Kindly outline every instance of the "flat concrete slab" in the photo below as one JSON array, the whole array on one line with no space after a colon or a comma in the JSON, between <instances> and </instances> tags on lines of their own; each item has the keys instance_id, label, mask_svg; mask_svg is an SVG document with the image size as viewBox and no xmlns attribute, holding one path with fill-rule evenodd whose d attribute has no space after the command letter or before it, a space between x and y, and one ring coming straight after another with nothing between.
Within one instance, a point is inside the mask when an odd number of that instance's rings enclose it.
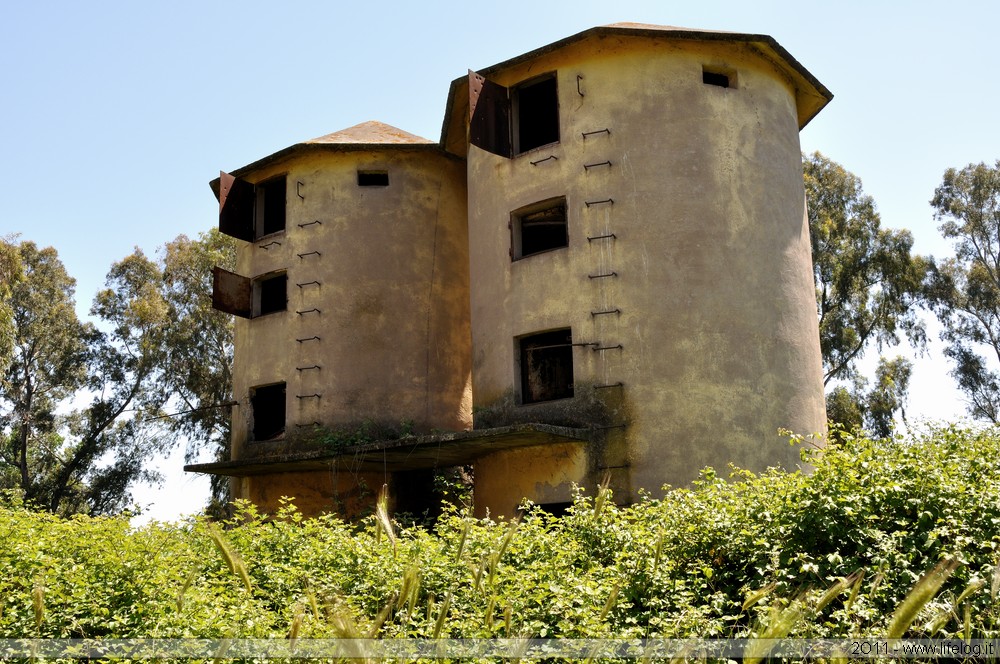
<instances>
[{"instance_id":1,"label":"flat concrete slab","mask_svg":"<svg viewBox=\"0 0 1000 664\"><path fill-rule=\"evenodd\" d=\"M288 472L327 470L333 467L357 470L379 470L398 471L464 465L497 451L558 443L588 443L597 432L584 428L574 428L532 423L488 429L407 437L370 443L336 450L315 450L307 452L276 454L229 461L186 465L184 471L229 476L249 476Z\"/></svg>"}]
</instances>

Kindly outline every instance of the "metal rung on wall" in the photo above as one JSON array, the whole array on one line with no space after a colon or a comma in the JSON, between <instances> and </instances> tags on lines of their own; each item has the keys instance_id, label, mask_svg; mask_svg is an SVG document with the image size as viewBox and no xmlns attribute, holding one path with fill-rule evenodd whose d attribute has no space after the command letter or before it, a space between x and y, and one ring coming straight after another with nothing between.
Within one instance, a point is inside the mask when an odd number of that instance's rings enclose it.
<instances>
[{"instance_id":1,"label":"metal rung on wall","mask_svg":"<svg viewBox=\"0 0 1000 664\"><path fill-rule=\"evenodd\" d=\"M618 276L617 272L610 272L610 273L594 275L588 275L588 279L593 279L611 277L616 277Z\"/></svg>"},{"instance_id":2,"label":"metal rung on wall","mask_svg":"<svg viewBox=\"0 0 1000 664\"><path fill-rule=\"evenodd\" d=\"M296 255L301 259L307 256L314 255L321 256L321 253L318 251L312 251L310 252L302 253Z\"/></svg>"},{"instance_id":3,"label":"metal rung on wall","mask_svg":"<svg viewBox=\"0 0 1000 664\"><path fill-rule=\"evenodd\" d=\"M611 133L609 128L604 128L604 129L586 132L583 132L582 135L583 139L585 139L589 136L598 134L605 133L609 135Z\"/></svg>"},{"instance_id":4,"label":"metal rung on wall","mask_svg":"<svg viewBox=\"0 0 1000 664\"><path fill-rule=\"evenodd\" d=\"M593 342L577 342L579 343L559 344L551 344L540 346L532 346L526 349L527 352L533 352L547 349L572 347L583 346L596 346L600 344Z\"/></svg>"},{"instance_id":5,"label":"metal rung on wall","mask_svg":"<svg viewBox=\"0 0 1000 664\"><path fill-rule=\"evenodd\" d=\"M258 245L258 247L265 250L269 250L269 247L277 245L277 246L281 246L281 242L273 241L263 245Z\"/></svg>"},{"instance_id":6,"label":"metal rung on wall","mask_svg":"<svg viewBox=\"0 0 1000 664\"><path fill-rule=\"evenodd\" d=\"M308 341L319 341L322 339L318 336L314 336L312 337L297 339L295 340L299 343L302 343Z\"/></svg>"},{"instance_id":7,"label":"metal rung on wall","mask_svg":"<svg viewBox=\"0 0 1000 664\"><path fill-rule=\"evenodd\" d=\"M302 395L296 395L297 400L298 399L306 399L313 398L320 399L322 395L318 393L314 393L316 394Z\"/></svg>"},{"instance_id":8,"label":"metal rung on wall","mask_svg":"<svg viewBox=\"0 0 1000 664\"><path fill-rule=\"evenodd\" d=\"M297 311L295 312L299 315L301 315L309 313L321 313L321 310L317 308L313 308L305 310Z\"/></svg>"},{"instance_id":9,"label":"metal rung on wall","mask_svg":"<svg viewBox=\"0 0 1000 664\"><path fill-rule=\"evenodd\" d=\"M320 370L322 366L318 365L311 365L313 366L301 367L296 367L296 370L300 372L310 370Z\"/></svg>"},{"instance_id":10,"label":"metal rung on wall","mask_svg":"<svg viewBox=\"0 0 1000 664\"><path fill-rule=\"evenodd\" d=\"M320 422L318 421L314 421L310 423L296 423L294 427L301 428L319 426L320 426Z\"/></svg>"},{"instance_id":11,"label":"metal rung on wall","mask_svg":"<svg viewBox=\"0 0 1000 664\"><path fill-rule=\"evenodd\" d=\"M620 350L624 347L620 344L617 345L613 346L597 347L593 349L595 352L600 351L617 349Z\"/></svg>"},{"instance_id":12,"label":"metal rung on wall","mask_svg":"<svg viewBox=\"0 0 1000 664\"><path fill-rule=\"evenodd\" d=\"M619 387L623 387L623 382L617 382L617 383L601 385L595 385L593 389L602 389Z\"/></svg>"},{"instance_id":13,"label":"metal rung on wall","mask_svg":"<svg viewBox=\"0 0 1000 664\"><path fill-rule=\"evenodd\" d=\"M603 204L608 204L613 205L615 201L611 198L595 201L586 201L585 204L588 208L594 205Z\"/></svg>"},{"instance_id":14,"label":"metal rung on wall","mask_svg":"<svg viewBox=\"0 0 1000 664\"><path fill-rule=\"evenodd\" d=\"M584 167L587 172L592 168L600 166L606 166L611 167L613 163L609 160L605 161L591 164L585 164Z\"/></svg>"},{"instance_id":15,"label":"metal rung on wall","mask_svg":"<svg viewBox=\"0 0 1000 664\"><path fill-rule=\"evenodd\" d=\"M591 242L595 240L604 239L616 239L616 234L612 233L611 234L607 234L595 236L588 236L588 242Z\"/></svg>"},{"instance_id":16,"label":"metal rung on wall","mask_svg":"<svg viewBox=\"0 0 1000 664\"><path fill-rule=\"evenodd\" d=\"M311 281L302 283L297 283L296 285L300 288L310 285L317 285L317 286L321 285L319 281L313 280L315 281Z\"/></svg>"},{"instance_id":17,"label":"metal rung on wall","mask_svg":"<svg viewBox=\"0 0 1000 664\"><path fill-rule=\"evenodd\" d=\"M558 157L554 155L550 155L542 159L530 162L531 165L535 166L543 162L551 160L558 160Z\"/></svg>"},{"instance_id":18,"label":"metal rung on wall","mask_svg":"<svg viewBox=\"0 0 1000 664\"><path fill-rule=\"evenodd\" d=\"M308 222L300 224L296 224L299 226L297 227L303 228L312 225L322 225L322 221L316 220L314 221Z\"/></svg>"},{"instance_id":19,"label":"metal rung on wall","mask_svg":"<svg viewBox=\"0 0 1000 664\"><path fill-rule=\"evenodd\" d=\"M601 311L591 312L591 316L594 317L601 315L616 314L620 315L622 313L619 307L614 309Z\"/></svg>"}]
</instances>

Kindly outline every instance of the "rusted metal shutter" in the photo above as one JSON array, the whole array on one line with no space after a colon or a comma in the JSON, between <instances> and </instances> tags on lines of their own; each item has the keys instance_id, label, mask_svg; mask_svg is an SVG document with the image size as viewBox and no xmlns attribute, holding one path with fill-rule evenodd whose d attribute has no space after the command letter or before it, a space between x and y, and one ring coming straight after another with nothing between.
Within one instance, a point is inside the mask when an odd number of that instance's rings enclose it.
<instances>
[{"instance_id":1,"label":"rusted metal shutter","mask_svg":"<svg viewBox=\"0 0 1000 664\"><path fill-rule=\"evenodd\" d=\"M219 195L220 208L219 215L219 228L220 232L242 240L250 242L255 239L254 207L255 197L255 187L250 183L224 172L220 172Z\"/></svg>"},{"instance_id":2,"label":"rusted metal shutter","mask_svg":"<svg viewBox=\"0 0 1000 664\"><path fill-rule=\"evenodd\" d=\"M246 318L250 318L252 314L252 284L249 278L230 272L219 267L213 267L213 308L223 312Z\"/></svg>"},{"instance_id":3,"label":"rusted metal shutter","mask_svg":"<svg viewBox=\"0 0 1000 664\"><path fill-rule=\"evenodd\" d=\"M470 143L486 151L508 158L512 156L510 125L511 112L509 90L504 86L497 84L470 70L469 73Z\"/></svg>"}]
</instances>

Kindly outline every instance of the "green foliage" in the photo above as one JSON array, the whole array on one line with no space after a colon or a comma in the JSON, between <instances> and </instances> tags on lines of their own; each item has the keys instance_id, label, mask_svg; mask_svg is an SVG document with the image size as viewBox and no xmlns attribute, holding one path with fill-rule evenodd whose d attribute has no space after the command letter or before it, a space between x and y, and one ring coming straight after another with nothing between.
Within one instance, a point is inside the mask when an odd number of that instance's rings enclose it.
<instances>
[{"instance_id":1,"label":"green foliage","mask_svg":"<svg viewBox=\"0 0 1000 664\"><path fill-rule=\"evenodd\" d=\"M121 637L520 637L825 637L903 633L911 637L1000 637L997 561L1000 544L1000 479L994 467L1000 452L1000 432L944 428L913 439L893 441L842 436L838 444L810 452L813 473L736 473L732 482L706 470L696 485L625 507L615 505L606 489L593 498L579 494L566 516L556 518L530 505L519 521L475 520L452 508L432 530L391 523L383 513L351 526L331 516L305 520L289 501L280 513L268 519L245 503L220 528L203 520L130 528L126 518L54 517L11 504L0 507L0 636Z\"/></svg>"},{"instance_id":2,"label":"green foliage","mask_svg":"<svg viewBox=\"0 0 1000 664\"><path fill-rule=\"evenodd\" d=\"M898 356L890 359L881 356L876 370L874 386L869 389L867 381L856 376L851 387L839 385L829 392L826 398L827 416L829 421L837 423L847 430L863 430L876 437L888 437L893 433L895 413L899 413L905 422L905 406L913 364L906 358Z\"/></svg>"},{"instance_id":3,"label":"green foliage","mask_svg":"<svg viewBox=\"0 0 1000 664\"><path fill-rule=\"evenodd\" d=\"M1000 350L1000 159L991 167L984 163L971 164L960 170L948 169L931 202L943 236L955 241L955 256L937 263L929 281L929 298L944 329L942 337L947 343L946 355L953 361L953 374L969 400L969 412L973 417L996 423L1000 422L1000 376L995 368Z\"/></svg>"},{"instance_id":4,"label":"green foliage","mask_svg":"<svg viewBox=\"0 0 1000 664\"><path fill-rule=\"evenodd\" d=\"M201 450L210 449L216 461L230 460L231 409L225 405L232 402L233 317L212 308L212 268L218 266L231 271L235 270L237 240L213 229L193 240L181 235L163 247L159 263L163 274L158 289L167 307L168 321L160 338L162 363L162 386L173 397L169 407L171 415L157 422L173 436L184 436L188 441L187 457L191 461ZM212 476L212 496L217 503L228 503L229 479L222 476Z\"/></svg>"},{"instance_id":5,"label":"green foliage","mask_svg":"<svg viewBox=\"0 0 1000 664\"><path fill-rule=\"evenodd\" d=\"M75 312L74 283L52 248L40 249L32 243L0 241L0 366L5 369L0 375L0 489L17 488L32 505L58 513L112 513L128 506L130 484L157 479L146 461L172 445L177 436L186 434L220 449L220 457L228 458L229 412L217 406L229 403L232 322L211 309L211 264L228 265L234 253L233 243L214 232L193 242L182 236L166 246L162 263L148 259L139 249L110 268L104 289L97 294L90 312L97 324L80 322ZM163 418L163 407L180 403L185 411L181 418Z\"/></svg>"},{"instance_id":6,"label":"green foliage","mask_svg":"<svg viewBox=\"0 0 1000 664\"><path fill-rule=\"evenodd\" d=\"M929 267L928 259L911 255L913 239L908 231L883 228L873 199L863 192L861 179L818 152L803 158L804 180L807 203L825 384L841 383L828 398L831 420L847 425L864 424L873 434L884 435L890 431L893 411L903 406L910 366L898 360L883 360L874 387L869 391L865 380L858 374L857 363L868 348L897 345L904 334L918 348L925 344L925 329L915 310L923 295L922 286Z\"/></svg>"},{"instance_id":7,"label":"green foliage","mask_svg":"<svg viewBox=\"0 0 1000 664\"><path fill-rule=\"evenodd\" d=\"M23 267L16 249L10 238L0 240L0 376L5 372L11 359L13 351L15 331L14 326L14 313L11 303L12 290L23 278Z\"/></svg>"}]
</instances>

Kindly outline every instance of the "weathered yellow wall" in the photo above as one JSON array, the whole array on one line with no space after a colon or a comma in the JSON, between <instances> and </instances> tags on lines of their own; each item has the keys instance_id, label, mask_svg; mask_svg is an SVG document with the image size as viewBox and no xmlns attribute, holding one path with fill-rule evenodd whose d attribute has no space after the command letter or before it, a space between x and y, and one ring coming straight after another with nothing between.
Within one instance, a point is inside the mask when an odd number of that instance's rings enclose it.
<instances>
[{"instance_id":1,"label":"weathered yellow wall","mask_svg":"<svg viewBox=\"0 0 1000 664\"><path fill-rule=\"evenodd\" d=\"M563 416L569 424L630 425L615 432L614 460L596 451L590 485L610 466L626 491L689 482L704 465L722 468L728 463L759 470L771 465L796 466L799 454L777 433L780 426L805 434L824 430L825 411L794 94L784 75L749 48L741 44L654 41L643 38L592 38L494 74L494 81L509 86L547 72L558 72L561 142L507 159L470 147L468 161L474 395L477 427ZM575 398L541 404L515 406L514 337L569 326L575 341L624 346L622 350L574 349ZM569 247L511 262L508 223L511 210L559 195L567 197ZM703 84L702 66L734 70L735 90ZM625 387L593 391L591 387L621 381ZM586 241L604 233L616 233L616 241ZM616 308L623 313L593 317L590 312ZM582 137L582 133L606 128L612 133ZM618 278L587 279L614 270ZM614 205L584 205L611 197ZM494 484L477 469L477 483ZM609 159L612 167L583 168ZM497 496L491 512L509 503ZM550 154L558 158L531 165ZM536 489L524 494L538 501Z\"/></svg>"},{"instance_id":2,"label":"weathered yellow wall","mask_svg":"<svg viewBox=\"0 0 1000 664\"><path fill-rule=\"evenodd\" d=\"M538 504L570 502L573 497L572 493L573 485L585 485L588 477L588 456L582 444L563 443L551 445L523 448L489 456L478 460L474 467L475 485L474 496L476 517L497 516L512 516L517 510L523 497L529 497Z\"/></svg>"},{"instance_id":3,"label":"weathered yellow wall","mask_svg":"<svg viewBox=\"0 0 1000 664\"><path fill-rule=\"evenodd\" d=\"M351 519L372 513L379 492L384 484L391 484L391 477L381 473L360 473L341 470L331 467L329 471L285 472L237 478L233 480L234 493L237 497L249 500L264 512L273 513L279 510L283 499L290 499L301 513L307 515L318 515L326 513L336 513Z\"/></svg>"},{"instance_id":4,"label":"weathered yellow wall","mask_svg":"<svg viewBox=\"0 0 1000 664\"><path fill-rule=\"evenodd\" d=\"M286 230L246 245L239 251L237 272L250 277L286 269L288 277L288 310L236 323L234 375L233 459L303 450L313 422L348 432L369 421L393 428L412 421L414 431L463 430L471 426L470 350L467 231L464 164L434 149L388 149L304 152L244 177L256 183L284 173L287 178ZM274 441L251 442L250 388L282 381L287 382L285 435ZM271 502L280 490L259 488L272 481L279 487L288 484L268 477L234 483L238 497L253 495ZM388 170L389 187L359 187L357 170ZM305 474L287 486L309 493ZM316 474L317 487L329 481ZM321 341L295 341L319 335ZM296 314L317 307L321 313ZM296 370L319 364L321 370ZM321 399L296 397L319 393ZM296 285L317 280L321 285ZM321 255L297 256L317 250ZM299 227L316 219L322 223Z\"/></svg>"}]
</instances>

